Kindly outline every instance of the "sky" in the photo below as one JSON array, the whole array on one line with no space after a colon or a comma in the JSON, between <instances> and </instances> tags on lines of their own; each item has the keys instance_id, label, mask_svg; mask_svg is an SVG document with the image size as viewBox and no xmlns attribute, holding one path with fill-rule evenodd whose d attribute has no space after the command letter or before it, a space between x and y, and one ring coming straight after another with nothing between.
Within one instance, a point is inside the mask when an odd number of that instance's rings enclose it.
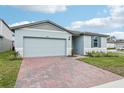
<instances>
[{"instance_id":1,"label":"sky","mask_svg":"<svg viewBox=\"0 0 124 93\"><path fill-rule=\"evenodd\" d=\"M50 20L68 29L70 29L78 31L84 31L101 33L106 34L113 36L116 36L117 39L124 39L124 6L107 6L89 5L73 5L67 6L61 5L63 6L53 5L39 5L21 6L2 6L1 4L0 9L0 18L4 20L9 26L12 26L24 24L36 21L49 20Z\"/></svg>"}]
</instances>

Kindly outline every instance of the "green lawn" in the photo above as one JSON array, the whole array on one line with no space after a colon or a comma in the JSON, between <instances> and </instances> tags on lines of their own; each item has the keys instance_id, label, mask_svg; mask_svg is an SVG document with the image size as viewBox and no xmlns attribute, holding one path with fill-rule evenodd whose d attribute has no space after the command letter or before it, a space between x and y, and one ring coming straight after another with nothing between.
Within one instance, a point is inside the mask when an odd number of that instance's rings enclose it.
<instances>
[{"instance_id":1,"label":"green lawn","mask_svg":"<svg viewBox=\"0 0 124 93\"><path fill-rule=\"evenodd\" d=\"M97 66L98 67L112 72L118 74L122 76L124 76L124 56L120 55L122 56L116 57L94 57L80 58L79 60L90 64L93 65Z\"/></svg>"},{"instance_id":2,"label":"green lawn","mask_svg":"<svg viewBox=\"0 0 124 93\"><path fill-rule=\"evenodd\" d=\"M119 50L120 52L124 52L124 50Z\"/></svg>"},{"instance_id":3,"label":"green lawn","mask_svg":"<svg viewBox=\"0 0 124 93\"><path fill-rule=\"evenodd\" d=\"M6 51L8 52L4 52L0 53L0 87L7 87L11 88L9 87L14 87L16 80L19 69L20 68L21 60L18 59L14 60L10 60L9 58L11 54L12 56L13 52L11 51Z\"/></svg>"}]
</instances>

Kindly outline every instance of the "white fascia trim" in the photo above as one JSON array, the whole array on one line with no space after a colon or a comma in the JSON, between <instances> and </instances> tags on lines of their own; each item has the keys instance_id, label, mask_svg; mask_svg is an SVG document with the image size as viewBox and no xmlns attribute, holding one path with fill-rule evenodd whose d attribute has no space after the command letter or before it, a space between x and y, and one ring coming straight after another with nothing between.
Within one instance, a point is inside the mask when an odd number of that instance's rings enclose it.
<instances>
[{"instance_id":1,"label":"white fascia trim","mask_svg":"<svg viewBox=\"0 0 124 93\"><path fill-rule=\"evenodd\" d=\"M52 30L40 29L36 29L32 28L34 29L30 28L32 29L28 28L23 28L19 30L31 30L42 31L47 32L45 31L49 32L53 31L51 32L63 33L67 33L69 32L62 31L56 30L58 31Z\"/></svg>"}]
</instances>

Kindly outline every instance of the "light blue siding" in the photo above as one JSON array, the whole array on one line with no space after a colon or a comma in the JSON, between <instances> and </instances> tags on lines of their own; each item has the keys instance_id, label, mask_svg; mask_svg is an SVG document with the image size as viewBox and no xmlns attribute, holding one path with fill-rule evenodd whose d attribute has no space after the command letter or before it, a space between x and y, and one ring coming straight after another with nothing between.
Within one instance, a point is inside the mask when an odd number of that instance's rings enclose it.
<instances>
[{"instance_id":1,"label":"light blue siding","mask_svg":"<svg viewBox=\"0 0 124 93\"><path fill-rule=\"evenodd\" d=\"M77 36L76 38L76 35L73 39L73 47L74 53L81 55L83 55L84 47L84 41L83 36Z\"/></svg>"},{"instance_id":2,"label":"light blue siding","mask_svg":"<svg viewBox=\"0 0 124 93\"><path fill-rule=\"evenodd\" d=\"M0 52L6 51L11 49L12 47L12 33L10 29L3 23L4 22L0 20L0 36L3 36L1 37L0 38Z\"/></svg>"},{"instance_id":3,"label":"light blue siding","mask_svg":"<svg viewBox=\"0 0 124 93\"><path fill-rule=\"evenodd\" d=\"M102 42L101 43L100 47L91 47L91 37L93 36L86 36L85 34L84 39L84 54L85 56L87 52L95 51L99 51L97 52L102 51L103 51L103 52L107 50L107 46L106 39L108 37L101 37L100 35L100 41L98 42Z\"/></svg>"},{"instance_id":4,"label":"light blue siding","mask_svg":"<svg viewBox=\"0 0 124 93\"><path fill-rule=\"evenodd\" d=\"M92 37L91 39L92 36L84 35L80 35L82 36L74 36L73 39L73 47L74 53L81 55L86 55L87 52L96 51L106 51L107 48L106 43L107 45L106 41L106 37L100 37L99 42L102 43L98 46L100 47L92 47L92 42L91 41Z\"/></svg>"},{"instance_id":5,"label":"light blue siding","mask_svg":"<svg viewBox=\"0 0 124 93\"><path fill-rule=\"evenodd\" d=\"M105 37L101 37L101 48L107 48L107 38Z\"/></svg>"},{"instance_id":6,"label":"light blue siding","mask_svg":"<svg viewBox=\"0 0 124 93\"><path fill-rule=\"evenodd\" d=\"M12 48L12 42L9 40L3 37L4 38L0 38L0 52L7 51L7 50L11 50Z\"/></svg>"},{"instance_id":7,"label":"light blue siding","mask_svg":"<svg viewBox=\"0 0 124 93\"><path fill-rule=\"evenodd\" d=\"M91 48L91 36L86 36L85 34L84 39L84 48Z\"/></svg>"}]
</instances>

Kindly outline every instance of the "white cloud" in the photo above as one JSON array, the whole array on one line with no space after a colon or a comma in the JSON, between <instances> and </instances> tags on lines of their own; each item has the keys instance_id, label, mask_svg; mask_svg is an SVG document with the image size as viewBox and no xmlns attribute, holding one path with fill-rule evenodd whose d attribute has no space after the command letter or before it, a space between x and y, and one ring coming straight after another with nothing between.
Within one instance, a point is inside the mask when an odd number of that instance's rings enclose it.
<instances>
[{"instance_id":1,"label":"white cloud","mask_svg":"<svg viewBox=\"0 0 124 93\"><path fill-rule=\"evenodd\" d=\"M35 21L30 21L32 22L28 21L23 21L21 22L14 23L8 26L11 26L9 27L16 26L26 24L33 22Z\"/></svg>"},{"instance_id":2,"label":"white cloud","mask_svg":"<svg viewBox=\"0 0 124 93\"><path fill-rule=\"evenodd\" d=\"M107 7L111 10L110 11L111 16L118 17L123 17L124 13L124 6L109 6Z\"/></svg>"},{"instance_id":3,"label":"white cloud","mask_svg":"<svg viewBox=\"0 0 124 93\"><path fill-rule=\"evenodd\" d=\"M84 28L86 30L92 29L90 30L96 30L97 32L100 31L100 32L104 30L106 30L103 32L107 32L114 31L116 32L112 32L111 35L114 35L119 38L123 38L124 40L124 32L119 31L115 31L121 29L124 27L124 6L108 6L108 11L106 10L109 14L109 16L105 17L100 17L102 18L98 17L87 20L81 20L80 22L80 20L72 22L67 28L75 30L82 30L83 32Z\"/></svg>"},{"instance_id":4,"label":"white cloud","mask_svg":"<svg viewBox=\"0 0 124 93\"><path fill-rule=\"evenodd\" d=\"M25 10L36 12L50 13L52 13L53 15L53 13L66 11L67 7L66 9L66 6L62 5L24 5L22 6L16 6L18 7Z\"/></svg>"},{"instance_id":5,"label":"white cloud","mask_svg":"<svg viewBox=\"0 0 124 93\"><path fill-rule=\"evenodd\" d=\"M92 27L93 28L104 28L109 25L110 27L111 25L110 24L110 20L112 20L108 17L104 18L95 18L87 20L79 21L72 22L70 26L66 27L72 29L81 29L82 27L82 29L87 27L88 28Z\"/></svg>"},{"instance_id":6,"label":"white cloud","mask_svg":"<svg viewBox=\"0 0 124 93\"><path fill-rule=\"evenodd\" d=\"M124 39L124 32L116 31L115 32L105 33L106 34L112 36L114 36L118 39Z\"/></svg>"},{"instance_id":7,"label":"white cloud","mask_svg":"<svg viewBox=\"0 0 124 93\"><path fill-rule=\"evenodd\" d=\"M70 24L70 28L75 29L83 28L84 26L91 27L102 27L100 28L107 27L111 28L109 27L116 28L124 26L124 15L123 17L124 13L124 6L110 6L108 7L110 14L110 16L106 17L98 18L94 18L87 20L77 21L73 22Z\"/></svg>"}]
</instances>

